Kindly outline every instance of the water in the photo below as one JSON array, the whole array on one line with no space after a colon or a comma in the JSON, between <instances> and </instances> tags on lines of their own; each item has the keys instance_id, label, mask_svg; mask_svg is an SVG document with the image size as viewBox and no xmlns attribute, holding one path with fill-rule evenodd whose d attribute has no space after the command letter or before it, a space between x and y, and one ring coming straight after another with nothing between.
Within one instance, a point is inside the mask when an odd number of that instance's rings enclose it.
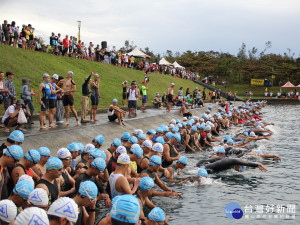
<instances>
[{"instance_id":1,"label":"water","mask_svg":"<svg viewBox=\"0 0 300 225\"><path fill-rule=\"evenodd\" d=\"M225 187L215 183L211 185L197 186L193 184L175 185L171 188L185 195L183 200L166 198L160 198L154 197L153 202L164 209L171 220L168 224L227 224L231 223L238 224L276 224L280 223L287 224L300 224L300 157L299 112L300 106L285 105L281 106L267 106L262 110L265 112L264 119L275 123L275 126L269 126L274 133L270 141L262 140L256 142L257 148L266 153L281 155L282 161L274 161L273 159L265 160L259 159L254 161L261 162L268 170L268 172L263 172L258 169L248 168L242 173L231 170L217 174L208 175L211 179L229 185ZM238 220L233 220L226 217L224 211L226 203L235 202L240 204L244 213L243 219ZM197 170L194 166L198 160L205 158L212 153L206 152L187 155L190 164L183 170L184 176L196 174ZM295 219L280 218L280 214L276 213L277 205L282 205L285 207L289 204L296 205ZM264 214L268 217L264 219L255 218L260 214L255 213L256 205L264 205ZM275 204L274 213L265 213L267 205ZM245 218L246 213L243 207L251 205L253 208L253 212L247 211L249 218ZM279 218L268 218L269 214L273 217L277 215ZM281 215L285 216L287 208L284 208L285 213Z\"/></svg>"}]
</instances>

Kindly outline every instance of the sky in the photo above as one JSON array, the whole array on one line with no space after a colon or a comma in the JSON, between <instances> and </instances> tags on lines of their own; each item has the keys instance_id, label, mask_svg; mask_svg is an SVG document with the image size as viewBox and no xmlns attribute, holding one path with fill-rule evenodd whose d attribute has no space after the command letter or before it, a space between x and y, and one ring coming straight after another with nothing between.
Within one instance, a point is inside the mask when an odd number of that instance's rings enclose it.
<instances>
[{"instance_id":1,"label":"sky","mask_svg":"<svg viewBox=\"0 0 300 225\"><path fill-rule=\"evenodd\" d=\"M295 57L300 57L299 43L300 39L300 31L299 27L300 19L300 0L294 0L171 0L86 0L82 1L76 0L54 0L48 1L26 0L0 0L0 20L16 21L17 25L30 24L36 29L36 36L41 36L48 43L51 32L72 36L77 35L78 31L77 21L81 20L81 39L86 43L91 41L96 45L106 40L110 49L115 45L117 50L124 45L126 39L143 49L147 47L156 54L162 54L169 50L173 52L198 51L212 51L226 52L236 55L243 42L247 45L247 49L258 48L258 52L263 51L266 41L272 41L272 46L266 53L282 54L290 49Z\"/></svg>"}]
</instances>

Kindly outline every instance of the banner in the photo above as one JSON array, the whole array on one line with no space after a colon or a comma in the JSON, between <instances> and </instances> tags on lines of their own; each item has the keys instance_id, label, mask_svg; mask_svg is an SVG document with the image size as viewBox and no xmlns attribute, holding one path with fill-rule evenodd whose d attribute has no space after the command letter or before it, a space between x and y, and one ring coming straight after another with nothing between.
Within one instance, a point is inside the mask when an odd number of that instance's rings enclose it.
<instances>
[{"instance_id":1,"label":"banner","mask_svg":"<svg viewBox=\"0 0 300 225\"><path fill-rule=\"evenodd\" d=\"M251 79L251 85L264 86L264 79Z\"/></svg>"}]
</instances>

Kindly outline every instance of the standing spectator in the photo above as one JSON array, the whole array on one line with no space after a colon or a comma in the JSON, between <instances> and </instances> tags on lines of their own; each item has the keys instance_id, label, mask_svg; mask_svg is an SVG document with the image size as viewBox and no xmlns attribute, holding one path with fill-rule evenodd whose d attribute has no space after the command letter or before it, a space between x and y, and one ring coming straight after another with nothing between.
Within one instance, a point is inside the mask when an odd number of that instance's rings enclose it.
<instances>
[{"instance_id":1,"label":"standing spectator","mask_svg":"<svg viewBox=\"0 0 300 225\"><path fill-rule=\"evenodd\" d=\"M129 61L129 57L127 53L124 57L124 67L127 68L128 66Z\"/></svg>"},{"instance_id":2,"label":"standing spectator","mask_svg":"<svg viewBox=\"0 0 300 225\"><path fill-rule=\"evenodd\" d=\"M169 112L170 112L171 108L171 105L173 101L174 93L174 88L175 84L173 83L170 84L172 85L168 88L167 93L167 97L166 95L167 99L167 104L166 111Z\"/></svg>"},{"instance_id":3,"label":"standing spectator","mask_svg":"<svg viewBox=\"0 0 300 225\"><path fill-rule=\"evenodd\" d=\"M9 35L8 23L7 20L4 20L4 23L2 25L2 30L4 38L4 40L3 40L6 45L10 44L9 43L10 38Z\"/></svg>"},{"instance_id":4,"label":"standing spectator","mask_svg":"<svg viewBox=\"0 0 300 225\"><path fill-rule=\"evenodd\" d=\"M206 97L206 88L204 88L202 92L203 103L204 101L205 103Z\"/></svg>"},{"instance_id":5,"label":"standing spectator","mask_svg":"<svg viewBox=\"0 0 300 225\"><path fill-rule=\"evenodd\" d=\"M63 48L62 55L65 56L66 56L68 52L68 48L69 44L68 35L66 35L62 42Z\"/></svg>"},{"instance_id":6,"label":"standing spectator","mask_svg":"<svg viewBox=\"0 0 300 225\"><path fill-rule=\"evenodd\" d=\"M101 100L99 89L99 76L98 74L94 74L94 79L92 83L91 84L91 92L92 90L91 96L91 100L92 106L90 114L90 118L91 122L98 121L96 118L96 113L98 106L100 98Z\"/></svg>"},{"instance_id":7,"label":"standing spectator","mask_svg":"<svg viewBox=\"0 0 300 225\"><path fill-rule=\"evenodd\" d=\"M8 91L7 94L4 99L4 103L5 111L10 105L14 104L14 102L16 98L16 94L14 84L12 80L14 75L15 74L9 71L5 73L7 78L4 81L5 86Z\"/></svg>"},{"instance_id":8,"label":"standing spectator","mask_svg":"<svg viewBox=\"0 0 300 225\"><path fill-rule=\"evenodd\" d=\"M122 103L125 108L125 102L127 98L127 88L128 82L126 79L122 84L122 90L123 88L122 93Z\"/></svg>"},{"instance_id":9,"label":"standing spectator","mask_svg":"<svg viewBox=\"0 0 300 225\"><path fill-rule=\"evenodd\" d=\"M137 115L136 112L137 105L138 91L136 87L136 85L134 81L133 83L132 81L131 86L128 90L128 108L129 112L128 116L130 117L131 115L131 111L134 117L135 116Z\"/></svg>"},{"instance_id":10,"label":"standing spectator","mask_svg":"<svg viewBox=\"0 0 300 225\"><path fill-rule=\"evenodd\" d=\"M82 95L81 102L82 106L81 117L81 121L82 123L86 123L89 122L87 118L88 111L89 107L89 93L90 95L89 87L90 79L93 73L92 71L90 75L88 76L90 77L85 78L85 80L82 86Z\"/></svg>"},{"instance_id":11,"label":"standing spectator","mask_svg":"<svg viewBox=\"0 0 300 225\"><path fill-rule=\"evenodd\" d=\"M149 83L148 83L145 81L143 81L143 84L141 88L142 100L142 106L141 108L144 112L145 108L145 104L147 103L148 95ZM148 84L147 85L147 86L144 85Z\"/></svg>"},{"instance_id":12,"label":"standing spectator","mask_svg":"<svg viewBox=\"0 0 300 225\"><path fill-rule=\"evenodd\" d=\"M63 91L60 87L56 86L58 85L56 84L59 78L60 77L56 74L55 73L52 77L51 82L49 82L51 90L51 94L49 98L49 116L48 114L49 122L49 127L53 128L57 126L53 123L53 119L54 117L55 111L57 104L57 93L59 93Z\"/></svg>"},{"instance_id":13,"label":"standing spectator","mask_svg":"<svg viewBox=\"0 0 300 225\"><path fill-rule=\"evenodd\" d=\"M11 28L12 31L13 45L15 47L17 46L17 42L19 37L19 27L17 26L16 25L15 21L12 21Z\"/></svg>"},{"instance_id":14,"label":"standing spectator","mask_svg":"<svg viewBox=\"0 0 300 225\"><path fill-rule=\"evenodd\" d=\"M34 107L32 101L32 97L31 97L33 93L29 90L29 86L31 81L29 79L25 78L23 78L22 81L21 93L21 97L24 101L25 105L30 109L30 116L28 122L30 124L34 124L32 120L32 116L34 112Z\"/></svg>"},{"instance_id":15,"label":"standing spectator","mask_svg":"<svg viewBox=\"0 0 300 225\"><path fill-rule=\"evenodd\" d=\"M27 27L25 27L27 26L23 24L22 26L22 30L20 34L22 42L22 48L25 49L27 48L26 43L26 32L25 32Z\"/></svg>"},{"instance_id":16,"label":"standing spectator","mask_svg":"<svg viewBox=\"0 0 300 225\"><path fill-rule=\"evenodd\" d=\"M74 37L70 36L69 43L68 42L69 50L69 55L71 58L72 54L72 42L73 38Z\"/></svg>"},{"instance_id":17,"label":"standing spectator","mask_svg":"<svg viewBox=\"0 0 300 225\"><path fill-rule=\"evenodd\" d=\"M63 97L63 92L59 92L58 94L57 92L57 98L56 115L56 123L63 123L64 112ZM61 80L65 79L61 76L59 76L58 81L55 83L58 84Z\"/></svg>"},{"instance_id":18,"label":"standing spectator","mask_svg":"<svg viewBox=\"0 0 300 225\"><path fill-rule=\"evenodd\" d=\"M58 33L57 40L57 46L59 55L61 55L63 52L63 40L60 33Z\"/></svg>"},{"instance_id":19,"label":"standing spectator","mask_svg":"<svg viewBox=\"0 0 300 225\"><path fill-rule=\"evenodd\" d=\"M94 50L95 52L96 61L99 62L100 62L100 47L98 44Z\"/></svg>"},{"instance_id":20,"label":"standing spectator","mask_svg":"<svg viewBox=\"0 0 300 225\"><path fill-rule=\"evenodd\" d=\"M191 92L190 91L188 87L186 90L186 95L184 95L188 97L189 96Z\"/></svg>"},{"instance_id":21,"label":"standing spectator","mask_svg":"<svg viewBox=\"0 0 300 225\"><path fill-rule=\"evenodd\" d=\"M120 50L117 54L117 65L120 66L121 66L121 61L122 53Z\"/></svg>"},{"instance_id":22,"label":"standing spectator","mask_svg":"<svg viewBox=\"0 0 300 225\"><path fill-rule=\"evenodd\" d=\"M4 99L7 94L8 90L6 89L4 81L3 82L4 76L4 72L0 71L0 111L2 108L2 103Z\"/></svg>"},{"instance_id":23,"label":"standing spectator","mask_svg":"<svg viewBox=\"0 0 300 225\"><path fill-rule=\"evenodd\" d=\"M31 24L28 24L29 32L30 32L29 35L29 42L28 46L29 44L29 49L32 50L34 50L35 47L34 42L34 28L32 28Z\"/></svg>"},{"instance_id":24,"label":"standing spectator","mask_svg":"<svg viewBox=\"0 0 300 225\"><path fill-rule=\"evenodd\" d=\"M72 71L69 71L66 75L66 79L64 79L60 81L59 86L61 86L64 91L63 102L65 110L66 120L66 121L65 125L69 125L69 106L77 122L77 125L80 126L80 122L78 118L77 113L74 106L74 101L73 92L76 92L76 85L74 81L72 78L74 74Z\"/></svg>"},{"instance_id":25,"label":"standing spectator","mask_svg":"<svg viewBox=\"0 0 300 225\"><path fill-rule=\"evenodd\" d=\"M93 46L94 46L92 42L90 42L88 49L88 54L89 58L87 58L91 61L95 60L94 59L93 54Z\"/></svg>"}]
</instances>

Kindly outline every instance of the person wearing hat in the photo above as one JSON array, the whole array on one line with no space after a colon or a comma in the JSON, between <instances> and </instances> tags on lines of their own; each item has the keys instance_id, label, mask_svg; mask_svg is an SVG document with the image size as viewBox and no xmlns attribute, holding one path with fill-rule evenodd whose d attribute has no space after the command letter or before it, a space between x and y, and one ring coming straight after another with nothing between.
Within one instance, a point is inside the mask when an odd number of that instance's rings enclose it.
<instances>
[{"instance_id":1,"label":"person wearing hat","mask_svg":"<svg viewBox=\"0 0 300 225\"><path fill-rule=\"evenodd\" d=\"M224 158L226 154L226 152L224 148L223 147L219 147L215 155L213 155L209 158L214 158L219 157Z\"/></svg>"},{"instance_id":2,"label":"person wearing hat","mask_svg":"<svg viewBox=\"0 0 300 225\"><path fill-rule=\"evenodd\" d=\"M7 70L6 75L6 79L4 80L4 84L7 91L4 98L4 107L6 111L9 106L13 105L16 99L16 93L14 84L12 80L14 75L15 74Z\"/></svg>"},{"instance_id":3,"label":"person wearing hat","mask_svg":"<svg viewBox=\"0 0 300 225\"><path fill-rule=\"evenodd\" d=\"M48 207L49 201L47 193L44 189L40 188L35 188L29 195L27 202L26 208L33 207L37 207L43 209L47 211Z\"/></svg>"},{"instance_id":4,"label":"person wearing hat","mask_svg":"<svg viewBox=\"0 0 300 225\"><path fill-rule=\"evenodd\" d=\"M48 218L51 225L57 225L74 224L76 223L78 219L79 209L77 204L73 199L66 197L62 197L58 199L49 207L47 214L48 214Z\"/></svg>"},{"instance_id":5,"label":"person wearing hat","mask_svg":"<svg viewBox=\"0 0 300 225\"><path fill-rule=\"evenodd\" d=\"M87 118L87 116L89 108L89 99L90 91L89 89L90 79L93 74L93 71L92 71L89 76L85 78L84 83L82 85L82 92L81 103L82 107L81 114L81 123L87 123L89 122Z\"/></svg>"},{"instance_id":6,"label":"person wearing hat","mask_svg":"<svg viewBox=\"0 0 300 225\"><path fill-rule=\"evenodd\" d=\"M121 145L122 146L119 146L109 159L107 163L107 168L109 175L113 172L115 171L117 163L117 160L120 155L124 153L127 153L127 151L125 147Z\"/></svg>"},{"instance_id":7,"label":"person wearing hat","mask_svg":"<svg viewBox=\"0 0 300 225\"><path fill-rule=\"evenodd\" d=\"M84 165L85 167L87 163L89 158L89 153L91 150L95 148L95 146L93 144L89 143L90 144L86 144L86 147L85 145L83 151L80 155L81 158L79 162L78 162L76 166L77 170L84 167Z\"/></svg>"},{"instance_id":8,"label":"person wearing hat","mask_svg":"<svg viewBox=\"0 0 300 225\"><path fill-rule=\"evenodd\" d=\"M172 85L168 88L167 93L167 104L166 111L169 112L170 112L171 108L171 105L173 101L174 93L174 88L175 84L173 83L170 84Z\"/></svg>"},{"instance_id":9,"label":"person wearing hat","mask_svg":"<svg viewBox=\"0 0 300 225\"><path fill-rule=\"evenodd\" d=\"M41 157L40 153L37 150L33 149L31 150L29 150L25 155L20 161L20 162L15 165L11 172L11 178L14 186L17 183L19 178L24 174L26 174L30 176L35 180L38 181L40 177L31 169L34 165L38 163Z\"/></svg>"},{"instance_id":10,"label":"person wearing hat","mask_svg":"<svg viewBox=\"0 0 300 225\"><path fill-rule=\"evenodd\" d=\"M27 208L23 211L17 216L14 224L16 225L33 224L50 225L47 215L46 211L40 208L36 207L29 207L31 208Z\"/></svg>"},{"instance_id":11,"label":"person wearing hat","mask_svg":"<svg viewBox=\"0 0 300 225\"><path fill-rule=\"evenodd\" d=\"M11 190L8 189L8 167L14 167L15 163L19 161L23 156L23 151L21 147L17 145L10 145L12 146L8 146L3 153L3 154L0 159L0 190L1 196L0 194L0 199L6 199L11 191Z\"/></svg>"},{"instance_id":12,"label":"person wearing hat","mask_svg":"<svg viewBox=\"0 0 300 225\"><path fill-rule=\"evenodd\" d=\"M46 163L49 158L51 153L49 149L50 148L44 147L40 147L38 150L39 154L40 152L41 157L38 163L33 166L32 168L33 172L35 172L40 178L44 175L46 171L46 166L45 168Z\"/></svg>"},{"instance_id":13,"label":"person wearing hat","mask_svg":"<svg viewBox=\"0 0 300 225\"><path fill-rule=\"evenodd\" d=\"M140 179L135 179L131 178L134 184L132 191L128 182L129 178L126 178L125 175L129 169L131 163L130 162L130 158L125 152L118 157L115 171L110 174L109 180L111 195L112 199L113 198L118 195L128 194L132 194L135 193L138 187Z\"/></svg>"},{"instance_id":14,"label":"person wearing hat","mask_svg":"<svg viewBox=\"0 0 300 225\"><path fill-rule=\"evenodd\" d=\"M100 79L99 78L99 74L95 73L97 74L94 74L94 79L91 83L91 101L92 107L90 111L90 120L91 122L98 121L96 118L96 113L100 99L101 99L100 95L99 86Z\"/></svg>"},{"instance_id":15,"label":"person wearing hat","mask_svg":"<svg viewBox=\"0 0 300 225\"><path fill-rule=\"evenodd\" d=\"M144 111L145 109L145 105L147 102L148 98L149 82L143 81L142 84L141 90L140 90L142 97L142 105L141 110Z\"/></svg>"},{"instance_id":16,"label":"person wearing hat","mask_svg":"<svg viewBox=\"0 0 300 225\"><path fill-rule=\"evenodd\" d=\"M127 98L127 88L128 82L126 79L123 83L122 81L122 103L125 108L125 102Z\"/></svg>"},{"instance_id":17,"label":"person wearing hat","mask_svg":"<svg viewBox=\"0 0 300 225\"><path fill-rule=\"evenodd\" d=\"M1 145L0 148L0 157L2 157L4 150L8 147L12 145L22 145L22 144L24 141L24 136L23 132L18 130L13 130L15 131L12 131L6 140L6 142Z\"/></svg>"},{"instance_id":18,"label":"person wearing hat","mask_svg":"<svg viewBox=\"0 0 300 225\"><path fill-rule=\"evenodd\" d=\"M169 173L169 177L164 176L164 177L160 178L163 180L167 180L171 182L176 182L176 180L174 178L176 174L179 175L181 175L181 173L180 171L186 167L188 163L188 161L186 157L185 156L181 156L177 162L173 165L166 168L167 169Z\"/></svg>"},{"instance_id":19,"label":"person wearing hat","mask_svg":"<svg viewBox=\"0 0 300 225\"><path fill-rule=\"evenodd\" d=\"M130 87L127 92L128 94L128 110L129 112L128 117L132 117L130 116L133 115L134 117L138 114L136 114L137 106L137 101L139 94L139 92L136 86L136 83L134 82L132 82ZM132 111L132 114L131 113Z\"/></svg>"},{"instance_id":20,"label":"person wearing hat","mask_svg":"<svg viewBox=\"0 0 300 225\"><path fill-rule=\"evenodd\" d=\"M52 128L57 126L53 123L53 120L55 112L57 105L57 94L59 93L63 93L63 89L59 88L57 84L59 77L57 74L54 74L52 77L50 82L49 82L51 90L51 93L49 97L49 113L48 117L49 121L49 127Z\"/></svg>"},{"instance_id":21,"label":"person wearing hat","mask_svg":"<svg viewBox=\"0 0 300 225\"><path fill-rule=\"evenodd\" d=\"M63 165L62 174L58 179L60 186L60 196L69 196L75 192L75 181L68 172L67 168L70 167L72 161L72 157L71 154L67 148L60 148L57 153L57 157L62 161Z\"/></svg>"},{"instance_id":22,"label":"person wearing hat","mask_svg":"<svg viewBox=\"0 0 300 225\"><path fill-rule=\"evenodd\" d=\"M97 136L92 140L92 143L95 147L96 148L100 149L101 147L104 143L104 136L101 134Z\"/></svg>"},{"instance_id":23,"label":"person wearing hat","mask_svg":"<svg viewBox=\"0 0 300 225\"><path fill-rule=\"evenodd\" d=\"M199 146L198 137L197 128L194 124L194 126L192 126L190 132L186 134L185 139L185 140L184 144L186 148L185 149L186 152L196 152L196 149L200 151L201 149L200 144Z\"/></svg>"},{"instance_id":24,"label":"person wearing hat","mask_svg":"<svg viewBox=\"0 0 300 225\"><path fill-rule=\"evenodd\" d=\"M60 177L62 173L63 165L62 161L56 157L50 157L47 162L46 165L46 172L37 183L36 188L42 188L46 190L49 200L49 205L51 205L55 200L59 198L59 190L60 192L59 184L56 179Z\"/></svg>"},{"instance_id":25,"label":"person wearing hat","mask_svg":"<svg viewBox=\"0 0 300 225\"><path fill-rule=\"evenodd\" d=\"M17 215L17 208L13 201L7 199L5 200L1 200L0 203L0 224L9 224L14 221Z\"/></svg>"},{"instance_id":26,"label":"person wearing hat","mask_svg":"<svg viewBox=\"0 0 300 225\"><path fill-rule=\"evenodd\" d=\"M28 123L30 124L34 124L32 120L32 116L34 112L34 107L32 101L32 94L34 94L34 92L29 90L29 86L31 81L29 79L25 78L23 78L22 81L21 93L21 97L24 101L25 105L27 105L29 107L31 116L29 118Z\"/></svg>"},{"instance_id":27,"label":"person wearing hat","mask_svg":"<svg viewBox=\"0 0 300 225\"><path fill-rule=\"evenodd\" d=\"M14 187L12 191L12 192L8 198L9 200L13 201L18 208L21 207L27 203L27 200L30 194L34 189L33 184L26 180L25 180L18 182Z\"/></svg>"},{"instance_id":28,"label":"person wearing hat","mask_svg":"<svg viewBox=\"0 0 300 225\"><path fill-rule=\"evenodd\" d=\"M61 80L58 84L58 86L62 88L64 92L63 101L64 107L65 109L66 121L65 125L69 125L69 106L77 122L77 125L80 126L80 121L79 121L77 113L74 106L74 101L73 92L76 92L76 85L73 79L72 78L74 74L72 71L68 71L68 72L66 75L66 79Z\"/></svg>"},{"instance_id":29,"label":"person wearing hat","mask_svg":"<svg viewBox=\"0 0 300 225\"><path fill-rule=\"evenodd\" d=\"M181 138L180 134L176 133L178 134L174 134L170 140L162 146L164 146L164 147L162 155L162 167L166 168L166 167L170 166L173 162L174 161L178 160L181 156L176 149L175 146L179 144L181 140Z\"/></svg>"},{"instance_id":30,"label":"person wearing hat","mask_svg":"<svg viewBox=\"0 0 300 225\"><path fill-rule=\"evenodd\" d=\"M121 143L120 139L116 138L114 139L113 140L110 146L110 147L105 150L104 151L106 155L106 163L108 163L110 159L113 155L113 154L119 146L121 146L122 143Z\"/></svg>"},{"instance_id":31,"label":"person wearing hat","mask_svg":"<svg viewBox=\"0 0 300 225\"><path fill-rule=\"evenodd\" d=\"M125 124L123 120L123 118L126 114L126 112L125 111L118 107L117 108L118 100L115 98L110 106L109 105L108 112L108 118L110 122L112 122L116 120L117 118L120 126L124 126Z\"/></svg>"},{"instance_id":32,"label":"person wearing hat","mask_svg":"<svg viewBox=\"0 0 300 225\"><path fill-rule=\"evenodd\" d=\"M148 215L148 219L146 223L146 225L163 225L169 222L169 218L167 217L162 209L158 207L156 207L152 209Z\"/></svg>"},{"instance_id":33,"label":"person wearing hat","mask_svg":"<svg viewBox=\"0 0 300 225\"><path fill-rule=\"evenodd\" d=\"M22 129L23 124L19 124L18 121L18 116L21 110L21 108L26 117L32 116L31 115L28 109L28 106L25 106L25 104L23 100L22 99L18 99L15 104L9 106L6 110L2 118L2 123L4 124L5 128L4 132L7 133L11 132L10 131L10 128L16 126L16 130L27 131L24 129Z\"/></svg>"}]
</instances>

